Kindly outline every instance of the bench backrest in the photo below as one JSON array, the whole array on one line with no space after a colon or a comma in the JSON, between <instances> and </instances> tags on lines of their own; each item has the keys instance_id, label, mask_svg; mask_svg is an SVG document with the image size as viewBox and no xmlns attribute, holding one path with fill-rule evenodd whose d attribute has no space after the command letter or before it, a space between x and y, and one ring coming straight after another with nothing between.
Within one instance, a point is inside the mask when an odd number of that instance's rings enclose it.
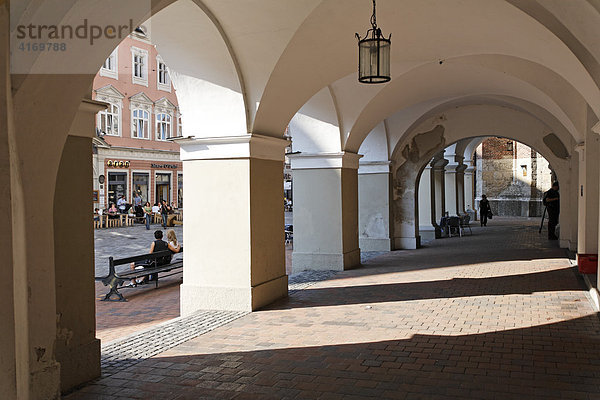
<instances>
[{"instance_id":1,"label":"bench backrest","mask_svg":"<svg viewBox=\"0 0 600 400\"><path fill-rule=\"evenodd\" d=\"M167 257L173 254L169 249L164 251L150 253L142 255L129 257L120 259L114 259L113 257L109 257L109 263L116 266L117 265L129 264L133 262L144 261L146 260L153 261L159 258Z\"/></svg>"}]
</instances>

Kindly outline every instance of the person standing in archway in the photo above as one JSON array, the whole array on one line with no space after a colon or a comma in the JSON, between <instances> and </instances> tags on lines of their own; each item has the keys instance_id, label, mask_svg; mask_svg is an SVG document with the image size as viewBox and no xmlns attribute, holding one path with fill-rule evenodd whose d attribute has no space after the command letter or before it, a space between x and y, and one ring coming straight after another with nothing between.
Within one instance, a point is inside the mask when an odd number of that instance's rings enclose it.
<instances>
[{"instance_id":1,"label":"person standing in archway","mask_svg":"<svg viewBox=\"0 0 600 400\"><path fill-rule=\"evenodd\" d=\"M479 204L480 212L480 220L481 226L487 226L487 223L488 215L491 211L490 205L486 195L482 193L482 199L481 199Z\"/></svg>"},{"instance_id":2,"label":"person standing in archway","mask_svg":"<svg viewBox=\"0 0 600 400\"><path fill-rule=\"evenodd\" d=\"M558 240L558 238L555 231L559 221L560 205L559 186L559 182L554 182L551 188L544 195L543 200L543 204L546 206L548 214L548 240Z\"/></svg>"}]
</instances>

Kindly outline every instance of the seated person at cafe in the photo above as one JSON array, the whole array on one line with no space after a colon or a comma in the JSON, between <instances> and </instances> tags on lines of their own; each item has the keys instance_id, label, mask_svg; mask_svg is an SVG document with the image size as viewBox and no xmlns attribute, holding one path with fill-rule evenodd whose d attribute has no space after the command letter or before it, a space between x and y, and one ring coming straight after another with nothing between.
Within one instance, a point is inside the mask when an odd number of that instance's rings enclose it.
<instances>
[{"instance_id":1,"label":"seated person at cafe","mask_svg":"<svg viewBox=\"0 0 600 400\"><path fill-rule=\"evenodd\" d=\"M102 216L102 211L100 209L96 208L94 210L94 221L99 221L101 216Z\"/></svg>"},{"instance_id":2,"label":"seated person at cafe","mask_svg":"<svg viewBox=\"0 0 600 400\"><path fill-rule=\"evenodd\" d=\"M108 218L110 219L114 219L118 218L118 211L115 204L113 203L111 203L111 205L109 209L107 210Z\"/></svg>"},{"instance_id":3,"label":"seated person at cafe","mask_svg":"<svg viewBox=\"0 0 600 400\"><path fill-rule=\"evenodd\" d=\"M120 213L124 214L126 211L127 206L127 202L124 195L122 195L117 201L117 206L119 210Z\"/></svg>"}]
</instances>

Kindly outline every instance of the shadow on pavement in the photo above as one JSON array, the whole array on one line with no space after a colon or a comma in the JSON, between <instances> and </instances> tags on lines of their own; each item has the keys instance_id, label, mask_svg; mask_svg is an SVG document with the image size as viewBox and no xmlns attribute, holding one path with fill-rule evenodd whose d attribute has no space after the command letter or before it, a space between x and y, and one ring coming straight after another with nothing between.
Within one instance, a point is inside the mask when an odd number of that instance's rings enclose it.
<instances>
[{"instance_id":1,"label":"shadow on pavement","mask_svg":"<svg viewBox=\"0 0 600 400\"><path fill-rule=\"evenodd\" d=\"M497 332L457 336L418 335L405 339L363 343L208 354L193 354L193 348L177 356L154 357L109 378L104 378L65 398L70 400L96 398L103 395L113 398L217 398L240 399L327 398L362 399L370 398L403 399L586 399L597 398L600 387L600 344L598 316L591 315L558 323Z\"/></svg>"}]
</instances>

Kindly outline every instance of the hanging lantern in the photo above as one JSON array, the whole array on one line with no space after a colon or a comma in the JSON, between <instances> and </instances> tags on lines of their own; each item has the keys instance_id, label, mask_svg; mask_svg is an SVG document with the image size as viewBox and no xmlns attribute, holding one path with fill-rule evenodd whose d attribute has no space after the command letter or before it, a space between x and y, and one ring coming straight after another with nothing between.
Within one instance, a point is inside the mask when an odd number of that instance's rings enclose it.
<instances>
[{"instance_id":1,"label":"hanging lantern","mask_svg":"<svg viewBox=\"0 0 600 400\"><path fill-rule=\"evenodd\" d=\"M373 0L373 13L371 17L371 22L372 28L367 30L365 37L361 39L358 33L355 34L358 40L359 54L359 82L372 84L379 83L384 83L391 80L390 65L391 33L387 39L383 36L380 28L377 27L376 18L376 7L375 0Z\"/></svg>"}]
</instances>

